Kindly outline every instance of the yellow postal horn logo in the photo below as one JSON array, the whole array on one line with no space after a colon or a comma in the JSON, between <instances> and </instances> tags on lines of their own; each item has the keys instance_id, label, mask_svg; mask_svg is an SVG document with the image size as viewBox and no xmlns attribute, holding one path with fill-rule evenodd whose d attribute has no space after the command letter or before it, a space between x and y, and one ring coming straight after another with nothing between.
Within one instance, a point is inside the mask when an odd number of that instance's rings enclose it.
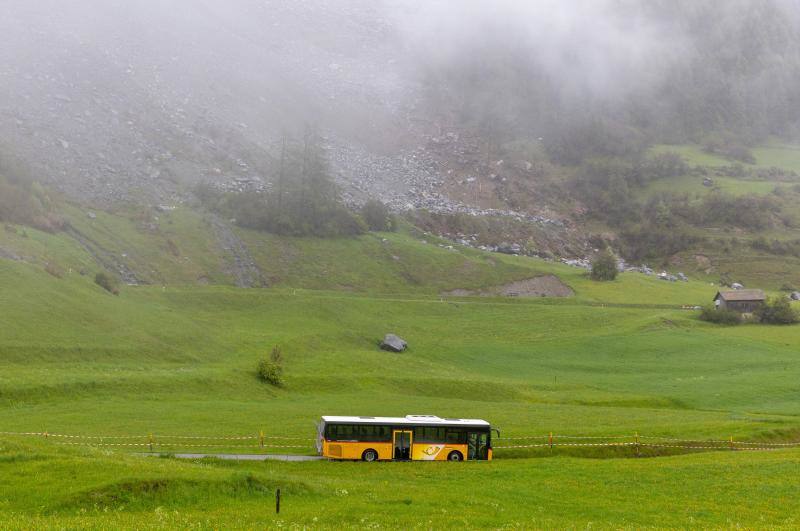
<instances>
[{"instance_id":1,"label":"yellow postal horn logo","mask_svg":"<svg viewBox=\"0 0 800 531\"><path fill-rule=\"evenodd\" d=\"M441 447L437 446L427 446L423 451L426 455L433 456L437 454L441 449Z\"/></svg>"}]
</instances>

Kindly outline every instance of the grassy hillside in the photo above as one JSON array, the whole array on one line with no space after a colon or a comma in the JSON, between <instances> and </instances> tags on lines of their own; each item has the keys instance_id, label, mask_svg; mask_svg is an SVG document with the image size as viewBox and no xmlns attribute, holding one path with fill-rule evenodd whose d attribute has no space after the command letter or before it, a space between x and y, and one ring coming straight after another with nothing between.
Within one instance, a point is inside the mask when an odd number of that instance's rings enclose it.
<instances>
[{"instance_id":1,"label":"grassy hillside","mask_svg":"<svg viewBox=\"0 0 800 531\"><path fill-rule=\"evenodd\" d=\"M231 234L243 244L266 285L273 287L366 293L436 295L458 289L478 290L545 275L555 275L578 292L580 298L597 301L680 305L705 300L713 289L700 283L665 286L653 283L639 275L624 275L619 282L605 285L587 281L584 270L542 260L484 252L456 245L431 235L422 235L407 226L397 233L369 233L360 237L327 239L280 237L257 231L228 227ZM0 233L0 256L12 254L27 264L42 270L51 264L67 281L80 277L91 279L97 271L107 270L125 279L126 272L145 285L166 286L231 285L234 281L233 269L236 260L218 239L207 215L186 207L166 212L92 212L92 219L75 206L68 206L70 230L52 234L27 227L8 225ZM625 292L634 289L640 297L632 301Z\"/></svg>"},{"instance_id":2,"label":"grassy hillside","mask_svg":"<svg viewBox=\"0 0 800 531\"><path fill-rule=\"evenodd\" d=\"M464 248L445 248L451 243L432 237L413 237L407 233L372 233L355 238L338 239L286 238L248 230L239 230L240 234L272 285L312 289L336 289L348 291L366 291L387 293L404 292L437 293L458 288L474 288L504 284L514 280L534 277L548 272L552 267L542 261L512 261L502 256L479 252Z\"/></svg>"},{"instance_id":3,"label":"grassy hillside","mask_svg":"<svg viewBox=\"0 0 800 531\"><path fill-rule=\"evenodd\" d=\"M107 270L123 278L153 285L234 284L236 261L251 260L268 286L384 293L409 292L436 294L443 291L501 285L551 272L554 266L541 261L521 261L456 246L432 236L421 235L406 226L398 233L370 233L359 237L330 239L279 237L263 232L237 228L221 220L214 224L208 214L187 207L164 212L144 209L126 209L115 212L89 211L70 205L64 208L70 227L63 232L49 233L27 227L8 225L0 233L0 256L12 255L43 268L49 263L66 273L82 273L91 276L98 270ZM247 256L235 256L230 249L230 239L240 242ZM225 229L224 241L218 233L220 223Z\"/></svg>"},{"instance_id":4,"label":"grassy hillside","mask_svg":"<svg viewBox=\"0 0 800 531\"><path fill-rule=\"evenodd\" d=\"M571 276L571 272L545 262L517 261L502 255L482 253L456 246L404 224L396 234L370 233L359 237L326 239L278 237L267 233L240 228L209 213L182 204L173 209L120 206L111 211L94 210L74 204L60 203L58 215L66 222L66 230L50 233L16 225L5 225L0 232L0 256L15 256L43 268L49 264L54 271L94 273L105 268L126 281L155 285L235 285L239 268L252 267L255 285L377 293L415 293L432 295L457 289L470 290L500 285L549 273ZM651 266L668 268L716 283L723 273L752 286L776 290L785 285L800 286L800 259L790 252L779 254L751 248L754 240L793 242L799 238L796 229L779 223L760 230L745 230L736 226L707 224L690 227L691 235L703 238L702 242L679 254L680 263L669 263L670 256L649 260ZM800 221L800 209L791 208L795 183L767 178L719 176L714 170L732 163L721 157L703 152L697 145L655 146L654 152L675 151L691 164L708 167L716 188L732 195L771 195L775 189L783 190L790 205L782 217ZM635 199L642 203L662 192L684 192L695 205L712 191L697 174L655 180L634 191ZM772 144L753 150L757 163L746 168L769 168L775 166L789 170L800 167L800 151L794 146ZM585 233L602 234L615 231L597 221L584 226ZM694 255L706 256L711 263L695 263Z\"/></svg>"},{"instance_id":5,"label":"grassy hillside","mask_svg":"<svg viewBox=\"0 0 800 531\"><path fill-rule=\"evenodd\" d=\"M706 152L698 145L664 145L652 147L652 153L674 152L680 155L691 167L704 169L699 173L655 179L633 192L636 199L643 204L664 194L685 194L685 199L673 208L689 205L702 208L702 201L712 194L722 192L724 196L769 196L776 202L775 211L763 211L763 228L746 228L731 222L700 222L695 225L681 227L686 233L701 240L675 255L652 260L653 265L692 274L697 278L706 278L711 282L716 282L724 275L749 286L775 290L788 286L800 286L800 259L791 247L800 237L796 222L800 217L800 210L796 202L800 181L789 173L800 170L800 149L796 146L774 142L751 150L756 160L754 164L742 164ZM743 176L738 177L726 170L734 164L740 164L744 172ZM611 230L607 227L592 225L591 230L599 232ZM713 179L713 186L703 186L705 176ZM776 167L778 171L762 172ZM762 242L760 246L752 244Z\"/></svg>"}]
</instances>

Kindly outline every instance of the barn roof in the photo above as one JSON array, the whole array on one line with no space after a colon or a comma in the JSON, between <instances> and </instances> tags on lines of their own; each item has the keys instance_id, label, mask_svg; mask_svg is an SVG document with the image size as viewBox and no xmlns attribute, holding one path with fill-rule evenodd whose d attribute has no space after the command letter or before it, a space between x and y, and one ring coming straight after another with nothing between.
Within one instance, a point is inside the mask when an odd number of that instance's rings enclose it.
<instances>
[{"instance_id":1,"label":"barn roof","mask_svg":"<svg viewBox=\"0 0 800 531\"><path fill-rule=\"evenodd\" d=\"M714 299L714 300L721 299L727 302L734 301L764 301L766 298L764 291L759 289L741 289L743 290L723 291L718 292Z\"/></svg>"}]
</instances>

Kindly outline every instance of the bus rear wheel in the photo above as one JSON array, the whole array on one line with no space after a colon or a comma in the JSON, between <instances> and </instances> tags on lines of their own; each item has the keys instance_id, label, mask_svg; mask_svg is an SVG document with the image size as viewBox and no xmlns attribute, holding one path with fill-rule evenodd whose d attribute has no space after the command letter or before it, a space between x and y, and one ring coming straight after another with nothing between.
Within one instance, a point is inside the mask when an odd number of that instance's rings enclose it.
<instances>
[{"instance_id":1,"label":"bus rear wheel","mask_svg":"<svg viewBox=\"0 0 800 531\"><path fill-rule=\"evenodd\" d=\"M462 461L463 459L463 455L458 451L453 451L448 454L448 461Z\"/></svg>"},{"instance_id":2,"label":"bus rear wheel","mask_svg":"<svg viewBox=\"0 0 800 531\"><path fill-rule=\"evenodd\" d=\"M371 462L379 460L378 459L378 455L376 451L372 449L368 449L363 452L362 456L362 460L367 462Z\"/></svg>"}]
</instances>

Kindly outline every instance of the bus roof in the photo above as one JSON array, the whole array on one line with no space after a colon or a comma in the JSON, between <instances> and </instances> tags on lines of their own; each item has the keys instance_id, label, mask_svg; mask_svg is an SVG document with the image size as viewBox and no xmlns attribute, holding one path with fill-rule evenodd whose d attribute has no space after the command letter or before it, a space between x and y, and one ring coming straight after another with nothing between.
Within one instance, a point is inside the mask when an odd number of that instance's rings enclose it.
<instances>
[{"instance_id":1,"label":"bus roof","mask_svg":"<svg viewBox=\"0 0 800 531\"><path fill-rule=\"evenodd\" d=\"M484 420L477 419L442 418L432 415L408 415L404 417L382 417L360 416L322 416L322 422L327 423L360 424L384 424L405 426L421 425L436 426L472 426L489 427L490 423Z\"/></svg>"}]
</instances>

